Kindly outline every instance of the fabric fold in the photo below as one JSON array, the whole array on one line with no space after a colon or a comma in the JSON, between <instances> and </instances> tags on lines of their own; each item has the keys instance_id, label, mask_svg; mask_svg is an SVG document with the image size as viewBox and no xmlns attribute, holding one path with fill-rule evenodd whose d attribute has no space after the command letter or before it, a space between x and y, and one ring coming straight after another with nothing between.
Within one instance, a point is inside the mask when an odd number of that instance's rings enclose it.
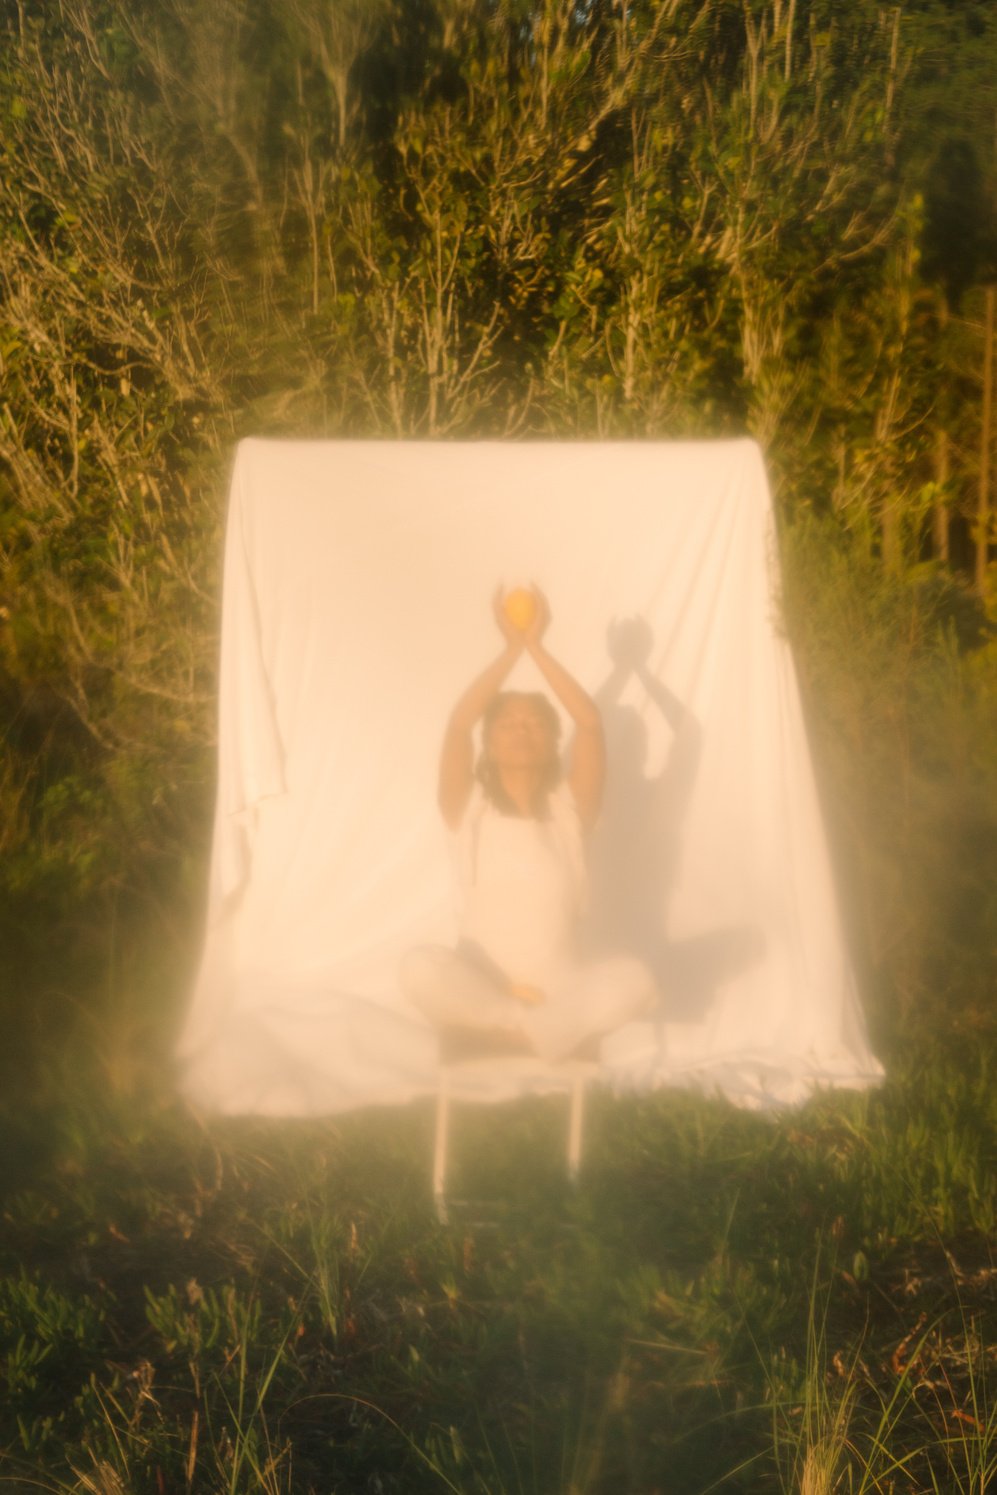
<instances>
[{"instance_id":1,"label":"fabric fold","mask_svg":"<svg viewBox=\"0 0 997 1495\"><path fill-rule=\"evenodd\" d=\"M212 898L219 909L242 887L252 861L252 833L256 809L263 799L285 792L284 759L264 650L256 583L263 568L255 543L251 444L243 443L238 450L232 481L226 535L223 580L224 618L220 652L218 734L218 781Z\"/></svg>"},{"instance_id":2,"label":"fabric fold","mask_svg":"<svg viewBox=\"0 0 997 1495\"><path fill-rule=\"evenodd\" d=\"M490 608L496 586L539 581L552 603L549 647L601 705L610 759L604 814L589 847L591 958L633 956L652 971L664 1000L650 1021L632 1022L603 1042L603 1078L618 1089L692 1084L745 1105L792 1104L822 1086L866 1086L882 1074L866 1038L819 808L791 651L778 622L778 558L764 462L754 442L282 442L243 441L234 465L225 544L219 701L218 790L204 955L179 1044L185 1090L203 1108L275 1115L320 1114L432 1092L437 1076L435 1035L401 993L397 970L409 949L456 942L455 893L448 842L435 805L437 758L445 722L459 694L501 646ZM481 1099L543 1086L542 1065L480 1079ZM527 657L508 679L509 689L547 689Z\"/></svg>"}]
</instances>

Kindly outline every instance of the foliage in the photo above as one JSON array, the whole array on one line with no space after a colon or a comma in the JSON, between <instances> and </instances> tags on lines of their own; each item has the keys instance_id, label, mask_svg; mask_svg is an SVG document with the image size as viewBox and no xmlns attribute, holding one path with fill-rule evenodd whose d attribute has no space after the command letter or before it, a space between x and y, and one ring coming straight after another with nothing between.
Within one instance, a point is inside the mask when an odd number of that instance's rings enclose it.
<instances>
[{"instance_id":1,"label":"foliage","mask_svg":"<svg viewBox=\"0 0 997 1495\"><path fill-rule=\"evenodd\" d=\"M968 586L931 564L910 567L900 579L885 573L872 556L859 554L825 521L803 517L784 531L785 610L795 642L809 724L854 945L864 967L864 984L887 1043L916 1027L929 1034L945 1028L992 1034L992 992L997 963L997 906L989 850L997 836L997 642L993 620Z\"/></svg>"},{"instance_id":2,"label":"foliage","mask_svg":"<svg viewBox=\"0 0 997 1495\"><path fill-rule=\"evenodd\" d=\"M454 1140L455 1186L466 1196L447 1229L434 1222L429 1189L432 1117L426 1104L312 1123L216 1122L208 1130L152 1090L124 1106L76 1075L57 1109L10 1112L4 1142L10 1164L0 1256L0 1461L11 1486L80 1491L129 1489L567 1491L651 1490L775 1492L985 1490L994 1459L994 1171L994 1088L989 1065L963 1048L904 1064L879 1094L826 1096L776 1121L693 1096L591 1097L583 1185L573 1194L563 1178L563 1103L558 1098L463 1110Z\"/></svg>"}]
</instances>

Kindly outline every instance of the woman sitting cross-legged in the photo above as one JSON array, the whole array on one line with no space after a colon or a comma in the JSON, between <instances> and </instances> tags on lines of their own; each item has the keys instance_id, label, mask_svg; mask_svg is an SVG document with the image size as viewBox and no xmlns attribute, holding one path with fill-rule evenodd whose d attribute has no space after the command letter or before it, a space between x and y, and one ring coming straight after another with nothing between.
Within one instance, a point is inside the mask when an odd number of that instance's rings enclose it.
<instances>
[{"instance_id":1,"label":"woman sitting cross-legged","mask_svg":"<svg viewBox=\"0 0 997 1495\"><path fill-rule=\"evenodd\" d=\"M506 646L460 698L447 725L440 761L439 806L453 839L460 902L458 947L418 947L404 956L400 975L404 993L436 1027L514 1040L553 1062L591 1045L592 1040L655 1010L659 997L647 967L628 955L588 962L579 958L578 933L586 895L585 841L598 813L606 771L602 726L597 705L543 645L551 613L543 594L534 588L532 618L523 629L511 622L497 593L493 609ZM503 692L500 687L525 649L576 727L569 765L565 774L559 752L560 719L551 701L542 693ZM473 731L482 723L482 752L474 764Z\"/></svg>"}]
</instances>

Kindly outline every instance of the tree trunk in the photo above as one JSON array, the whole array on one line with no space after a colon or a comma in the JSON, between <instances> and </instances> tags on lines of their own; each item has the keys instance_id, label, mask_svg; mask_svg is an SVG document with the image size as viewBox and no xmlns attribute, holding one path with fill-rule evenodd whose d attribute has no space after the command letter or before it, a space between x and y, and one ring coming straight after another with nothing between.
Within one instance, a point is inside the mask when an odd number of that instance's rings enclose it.
<instances>
[{"instance_id":1,"label":"tree trunk","mask_svg":"<svg viewBox=\"0 0 997 1495\"><path fill-rule=\"evenodd\" d=\"M989 556L991 454L993 442L993 376L995 301L997 297L997 287L989 285L985 292L984 354L979 487L975 544L975 583L980 592L985 587Z\"/></svg>"},{"instance_id":2,"label":"tree trunk","mask_svg":"<svg viewBox=\"0 0 997 1495\"><path fill-rule=\"evenodd\" d=\"M880 511L880 533L881 555L883 566L887 573L896 577L903 571L903 542L900 511L895 495L890 495Z\"/></svg>"},{"instance_id":3,"label":"tree trunk","mask_svg":"<svg viewBox=\"0 0 997 1495\"><path fill-rule=\"evenodd\" d=\"M950 557L950 519L948 486L951 473L951 444L948 426L949 410L945 389L945 363L946 335L949 313L947 295L940 290L938 297L939 340L943 365L942 388L939 393L940 410L935 438L935 482L938 492L935 500L932 519L933 541L934 558L948 565Z\"/></svg>"}]
</instances>

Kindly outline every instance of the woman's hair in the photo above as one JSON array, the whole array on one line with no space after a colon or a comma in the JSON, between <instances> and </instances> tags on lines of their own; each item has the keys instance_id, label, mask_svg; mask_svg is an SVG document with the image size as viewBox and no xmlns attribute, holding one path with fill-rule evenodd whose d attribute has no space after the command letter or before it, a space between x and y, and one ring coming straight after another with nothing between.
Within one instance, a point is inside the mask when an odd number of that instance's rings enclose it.
<instances>
[{"instance_id":1,"label":"woman's hair","mask_svg":"<svg viewBox=\"0 0 997 1495\"><path fill-rule=\"evenodd\" d=\"M559 750L561 723L558 713L548 698L541 692L507 692L499 692L486 708L482 721L483 748L475 766L475 775L482 786L486 799L503 814L518 815L519 811L502 786L500 775L489 753L488 746L490 731L496 720L511 702L520 701L528 703L535 709L547 728L551 746L550 757L544 769L534 805L534 813L540 818L546 818L548 796L563 777Z\"/></svg>"}]
</instances>

